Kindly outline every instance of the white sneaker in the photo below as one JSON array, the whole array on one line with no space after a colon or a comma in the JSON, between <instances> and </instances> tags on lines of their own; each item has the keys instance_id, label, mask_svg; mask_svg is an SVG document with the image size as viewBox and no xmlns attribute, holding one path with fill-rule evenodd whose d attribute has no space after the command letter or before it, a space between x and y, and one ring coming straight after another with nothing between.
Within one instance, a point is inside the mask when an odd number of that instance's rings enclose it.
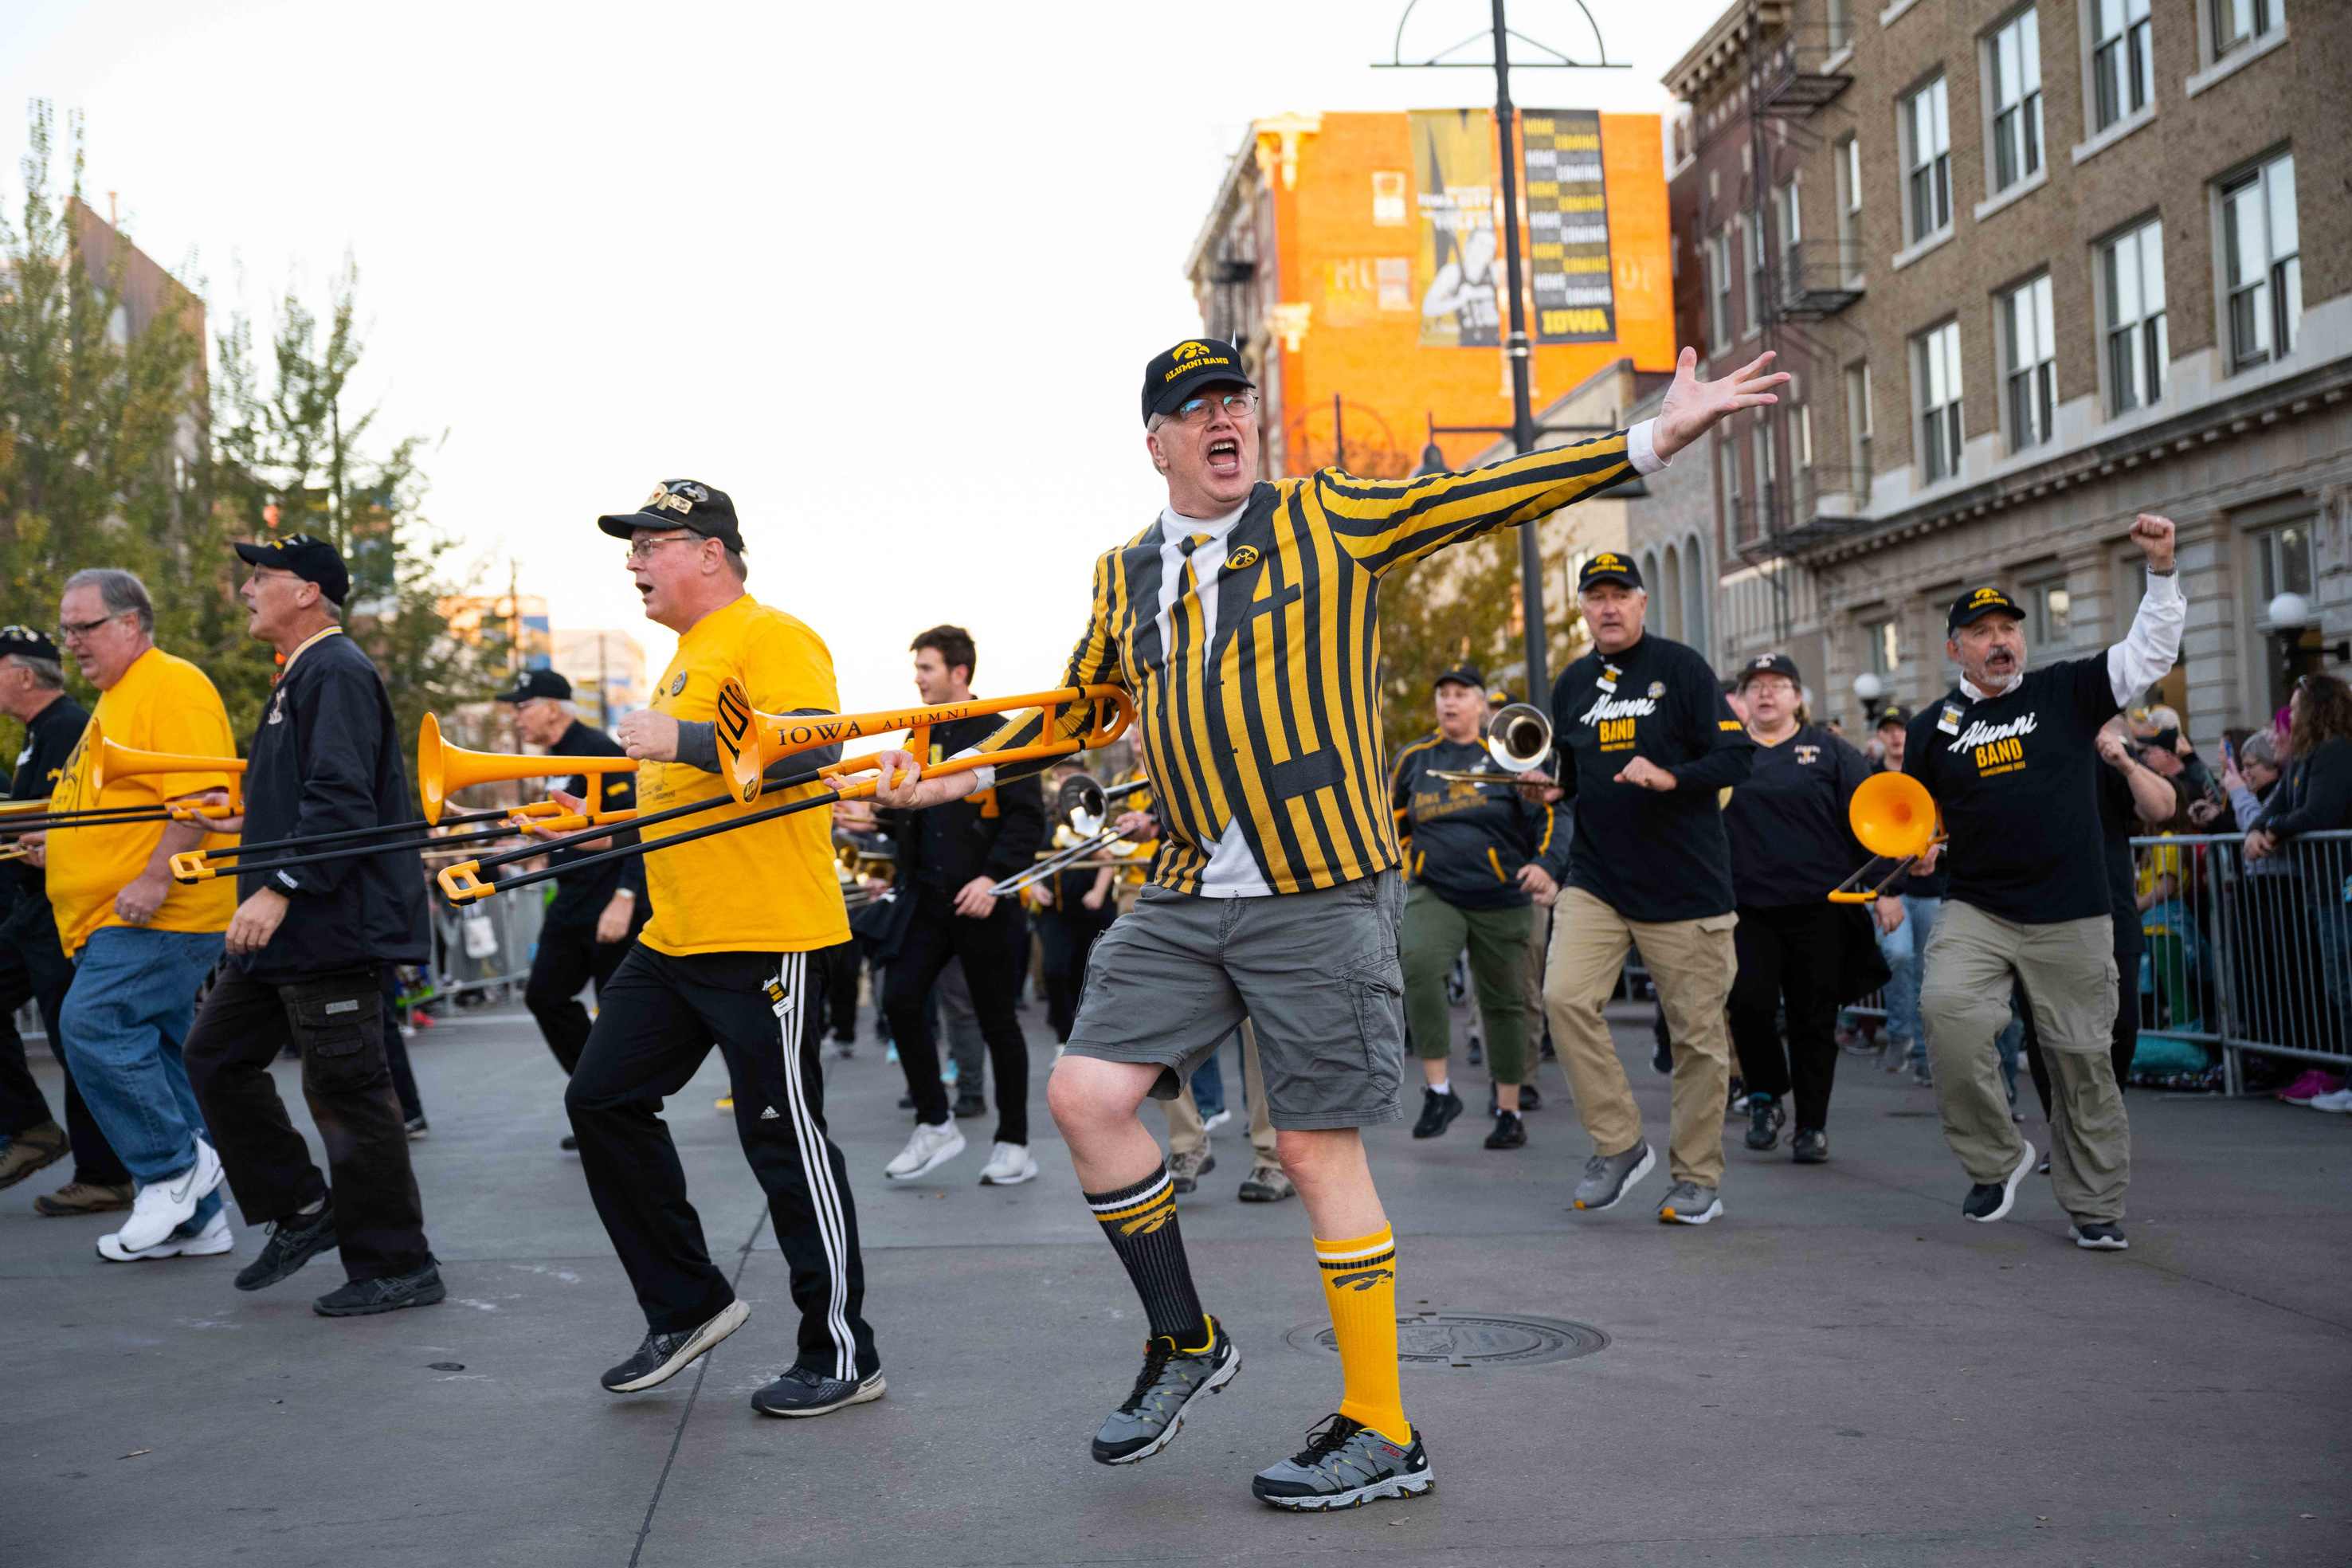
<instances>
[{"instance_id":1,"label":"white sneaker","mask_svg":"<svg viewBox=\"0 0 2352 1568\"><path fill-rule=\"evenodd\" d=\"M981 1184L1003 1185L1019 1184L1034 1179L1038 1174L1038 1167L1026 1146L998 1142L993 1145L991 1158L979 1177Z\"/></svg>"},{"instance_id":2,"label":"white sneaker","mask_svg":"<svg viewBox=\"0 0 2352 1568\"><path fill-rule=\"evenodd\" d=\"M234 1237L224 1210L216 1212L201 1231L192 1236L169 1235L162 1241L151 1247L134 1249L125 1245L121 1233L102 1236L96 1246L100 1258L110 1262L133 1262L177 1257L209 1257L232 1251Z\"/></svg>"},{"instance_id":3,"label":"white sneaker","mask_svg":"<svg viewBox=\"0 0 2352 1568\"><path fill-rule=\"evenodd\" d=\"M2317 1097L2307 1102L2309 1109L2336 1113L2352 1113L2352 1087Z\"/></svg>"},{"instance_id":4,"label":"white sneaker","mask_svg":"<svg viewBox=\"0 0 2352 1568\"><path fill-rule=\"evenodd\" d=\"M128 1253L143 1253L163 1244L174 1231L193 1218L200 1201L220 1185L225 1173L219 1158L206 1140L196 1138L196 1163L174 1176L141 1186L137 1194L131 1216L117 1233L121 1249Z\"/></svg>"},{"instance_id":5,"label":"white sneaker","mask_svg":"<svg viewBox=\"0 0 2352 1568\"><path fill-rule=\"evenodd\" d=\"M1230 1108L1224 1108L1204 1121L1204 1130L1213 1131L1224 1125L1232 1120L1233 1113Z\"/></svg>"},{"instance_id":6,"label":"white sneaker","mask_svg":"<svg viewBox=\"0 0 2352 1568\"><path fill-rule=\"evenodd\" d=\"M887 1163L885 1176L894 1180L910 1180L922 1176L964 1151L967 1142L952 1120L939 1125L919 1124L901 1153Z\"/></svg>"}]
</instances>

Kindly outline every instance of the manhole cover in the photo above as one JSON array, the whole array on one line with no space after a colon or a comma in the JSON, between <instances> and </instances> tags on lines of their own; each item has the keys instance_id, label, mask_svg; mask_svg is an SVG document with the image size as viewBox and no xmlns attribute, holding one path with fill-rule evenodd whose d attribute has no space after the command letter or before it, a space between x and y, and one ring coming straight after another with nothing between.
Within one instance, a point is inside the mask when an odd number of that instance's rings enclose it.
<instances>
[{"instance_id":1,"label":"manhole cover","mask_svg":"<svg viewBox=\"0 0 2352 1568\"><path fill-rule=\"evenodd\" d=\"M1472 1312L1426 1312L1399 1318L1400 1360L1406 1364L1437 1366L1529 1365L1580 1357L1605 1348L1611 1342L1604 1331L1582 1323L1511 1313ZM1328 1323L1301 1324L1286 1334L1286 1342L1297 1348L1337 1353L1335 1330Z\"/></svg>"}]
</instances>

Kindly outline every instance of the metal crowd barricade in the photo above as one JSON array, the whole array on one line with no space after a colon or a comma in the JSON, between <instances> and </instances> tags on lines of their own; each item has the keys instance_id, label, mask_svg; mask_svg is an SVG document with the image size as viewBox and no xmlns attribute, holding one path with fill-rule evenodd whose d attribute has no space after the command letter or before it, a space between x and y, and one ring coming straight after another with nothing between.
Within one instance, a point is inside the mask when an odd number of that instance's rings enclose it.
<instances>
[{"instance_id":1,"label":"metal crowd barricade","mask_svg":"<svg viewBox=\"0 0 2352 1568\"><path fill-rule=\"evenodd\" d=\"M436 898L434 901L435 954L432 971L432 994L453 998L472 992L494 993L505 987L519 987L527 981L546 905L545 889L534 887L509 891L499 891L460 909ZM487 923L488 939L477 934L469 945L467 930L472 922Z\"/></svg>"},{"instance_id":2,"label":"metal crowd barricade","mask_svg":"<svg viewBox=\"0 0 2352 1568\"><path fill-rule=\"evenodd\" d=\"M2242 1056L2251 1053L2352 1067L2352 830L2305 835L2278 846L2271 856L2249 861L2242 834L2138 837L2132 840L2144 941L2139 973L2125 979L2138 989L2142 1039L2191 1041L2219 1054L2228 1093L2242 1091Z\"/></svg>"}]
</instances>

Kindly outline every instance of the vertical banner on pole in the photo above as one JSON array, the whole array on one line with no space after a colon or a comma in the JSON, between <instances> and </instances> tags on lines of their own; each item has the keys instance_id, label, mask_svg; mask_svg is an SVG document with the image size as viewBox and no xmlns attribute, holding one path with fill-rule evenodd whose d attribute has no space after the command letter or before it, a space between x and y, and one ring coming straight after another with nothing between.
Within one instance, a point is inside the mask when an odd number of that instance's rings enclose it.
<instances>
[{"instance_id":1,"label":"vertical banner on pole","mask_svg":"<svg viewBox=\"0 0 2352 1568\"><path fill-rule=\"evenodd\" d=\"M1499 237L1495 226L1496 134L1492 112L1477 110L1412 110L1409 117L1419 216L1416 284L1420 299L1422 346L1496 347L1501 342Z\"/></svg>"},{"instance_id":2,"label":"vertical banner on pole","mask_svg":"<svg viewBox=\"0 0 2352 1568\"><path fill-rule=\"evenodd\" d=\"M1596 110L1519 110L1528 233L1535 340L1540 343L1571 343L1612 341L1616 336L1600 115Z\"/></svg>"}]
</instances>

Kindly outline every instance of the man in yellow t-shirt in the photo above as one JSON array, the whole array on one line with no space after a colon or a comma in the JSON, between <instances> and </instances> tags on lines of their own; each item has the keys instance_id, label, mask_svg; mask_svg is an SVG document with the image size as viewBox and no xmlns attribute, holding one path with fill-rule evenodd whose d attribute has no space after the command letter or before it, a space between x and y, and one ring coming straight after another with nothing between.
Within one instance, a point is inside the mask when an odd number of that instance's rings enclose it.
<instances>
[{"instance_id":1,"label":"man in yellow t-shirt","mask_svg":"<svg viewBox=\"0 0 2352 1568\"><path fill-rule=\"evenodd\" d=\"M198 990L221 955L235 901L234 885L223 879L180 887L169 876L173 853L233 842L186 822L146 822L62 827L41 837L47 889L62 945L78 964L59 1020L71 1068L93 1115L139 1185L131 1214L118 1231L98 1238L100 1257L116 1262L226 1253L234 1242L217 1189L224 1176L181 1058ZM138 578L121 570L97 567L69 577L60 602L61 643L100 692L93 722L64 768L52 796L53 810L149 805L227 788L229 773L206 770L107 778L99 789L93 735L131 750L231 760L236 752L222 699L201 669L154 647L152 602Z\"/></svg>"},{"instance_id":2,"label":"man in yellow t-shirt","mask_svg":"<svg viewBox=\"0 0 2352 1568\"><path fill-rule=\"evenodd\" d=\"M870 1328L862 1317L862 1264L845 1161L825 1132L819 1064L824 967L813 956L849 936L825 813L813 810L647 854L646 870L652 913L634 949L599 994L599 1014L566 1092L566 1104L593 1197L646 1315L648 1331L635 1354L603 1375L607 1390L630 1393L665 1382L740 1326L749 1312L709 1257L660 1107L718 1046L728 1064L739 1138L769 1201L801 1318L794 1364L752 1400L762 1414L807 1417L880 1396L885 1388ZM641 764L636 801L647 814L724 793L714 724L720 685L737 679L761 712L838 711L830 650L804 624L745 595L743 545L730 498L695 480L665 481L637 511L599 518L603 531L631 542L626 560L649 617L679 634L650 708L624 717L614 736ZM792 793L718 808L678 824L683 831L793 799ZM784 765L799 772L833 759L814 753Z\"/></svg>"}]
</instances>

